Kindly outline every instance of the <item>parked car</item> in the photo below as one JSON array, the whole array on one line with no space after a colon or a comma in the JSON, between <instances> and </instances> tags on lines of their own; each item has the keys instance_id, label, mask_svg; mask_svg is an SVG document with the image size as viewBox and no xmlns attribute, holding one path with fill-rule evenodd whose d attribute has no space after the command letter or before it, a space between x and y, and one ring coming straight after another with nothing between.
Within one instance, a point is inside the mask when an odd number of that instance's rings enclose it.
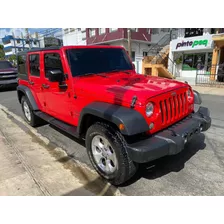
<instances>
[{"instance_id":1,"label":"parked car","mask_svg":"<svg viewBox=\"0 0 224 224\"><path fill-rule=\"evenodd\" d=\"M17 68L13 67L13 65L8 61L3 60L5 61L0 61L0 88L2 88L8 86L16 86L18 83L18 79Z\"/></svg>"},{"instance_id":2,"label":"parked car","mask_svg":"<svg viewBox=\"0 0 224 224\"><path fill-rule=\"evenodd\" d=\"M201 104L201 99L199 93L193 90L188 84L168 79L156 77L147 77L137 74L131 61L125 49L121 47L109 46L67 46L63 47L34 50L19 53L18 62L19 84L17 88L18 99L21 104L26 121L32 126L41 125L43 120L63 130L71 135L85 140L87 152L92 165L100 175L115 185L120 185L129 179L136 173L139 163L145 163L169 155L177 154L184 149L186 143L191 140L193 136L210 128L211 122L209 110L201 106L198 111L194 111L194 104Z\"/></svg>"}]
</instances>

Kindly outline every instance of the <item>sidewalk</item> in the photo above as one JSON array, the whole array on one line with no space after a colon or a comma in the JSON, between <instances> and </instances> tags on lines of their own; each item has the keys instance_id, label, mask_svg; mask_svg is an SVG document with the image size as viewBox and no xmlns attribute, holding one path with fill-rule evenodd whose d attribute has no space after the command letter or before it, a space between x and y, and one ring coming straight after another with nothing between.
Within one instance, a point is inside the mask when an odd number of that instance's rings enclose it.
<instances>
[{"instance_id":1,"label":"sidewalk","mask_svg":"<svg viewBox=\"0 0 224 224\"><path fill-rule=\"evenodd\" d=\"M34 196L55 195L59 196L62 195L70 195L69 192L73 192L72 195L95 195L84 188L83 184L74 175L70 170L65 168L57 159L52 156L46 148L37 142L29 135L7 117L6 113L2 111L0 106L0 161L1 159L0 168L0 196L5 195L15 195L21 196L30 195Z\"/></svg>"},{"instance_id":2,"label":"sidewalk","mask_svg":"<svg viewBox=\"0 0 224 224\"><path fill-rule=\"evenodd\" d=\"M192 88L202 94L206 94L215 95L224 96L224 88L209 87L205 87L192 85Z\"/></svg>"},{"instance_id":3,"label":"sidewalk","mask_svg":"<svg viewBox=\"0 0 224 224\"><path fill-rule=\"evenodd\" d=\"M202 94L206 94L215 95L224 96L224 88L210 87L196 86L195 83L195 78L189 78L181 77L177 77L176 80L182 82L183 82L187 81L189 85L191 85L193 89L197 91Z\"/></svg>"}]
</instances>

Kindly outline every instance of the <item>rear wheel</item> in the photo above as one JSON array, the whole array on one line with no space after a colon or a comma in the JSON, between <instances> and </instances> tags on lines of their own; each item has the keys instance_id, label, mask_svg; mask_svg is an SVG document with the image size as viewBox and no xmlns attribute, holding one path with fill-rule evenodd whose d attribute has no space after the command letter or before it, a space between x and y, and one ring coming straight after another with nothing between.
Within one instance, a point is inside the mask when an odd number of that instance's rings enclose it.
<instances>
[{"instance_id":1,"label":"rear wheel","mask_svg":"<svg viewBox=\"0 0 224 224\"><path fill-rule=\"evenodd\" d=\"M21 100L22 111L23 111L25 118L26 122L33 127L37 126L41 124L42 124L42 120L34 114L31 106L29 101L26 96L23 96Z\"/></svg>"},{"instance_id":2,"label":"rear wheel","mask_svg":"<svg viewBox=\"0 0 224 224\"><path fill-rule=\"evenodd\" d=\"M96 123L89 128L86 134L86 146L89 157L91 162L93 166L96 170L102 177L106 179L114 185L119 185L125 182L133 176L136 172L137 168L137 164L134 164L130 159L127 152L126 147L126 143L123 137L120 132L116 130L109 125L104 123Z\"/></svg>"}]
</instances>

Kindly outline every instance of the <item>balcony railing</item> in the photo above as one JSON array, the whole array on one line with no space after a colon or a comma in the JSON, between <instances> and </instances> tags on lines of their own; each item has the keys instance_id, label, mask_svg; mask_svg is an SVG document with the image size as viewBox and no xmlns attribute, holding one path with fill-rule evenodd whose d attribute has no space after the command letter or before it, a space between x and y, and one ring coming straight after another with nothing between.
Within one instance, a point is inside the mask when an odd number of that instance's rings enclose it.
<instances>
[{"instance_id":1,"label":"balcony railing","mask_svg":"<svg viewBox=\"0 0 224 224\"><path fill-rule=\"evenodd\" d=\"M211 86L220 87L224 87L224 64L218 64L214 65L204 66L205 65L198 66L196 73L196 78L195 83L196 81L196 85Z\"/></svg>"}]
</instances>

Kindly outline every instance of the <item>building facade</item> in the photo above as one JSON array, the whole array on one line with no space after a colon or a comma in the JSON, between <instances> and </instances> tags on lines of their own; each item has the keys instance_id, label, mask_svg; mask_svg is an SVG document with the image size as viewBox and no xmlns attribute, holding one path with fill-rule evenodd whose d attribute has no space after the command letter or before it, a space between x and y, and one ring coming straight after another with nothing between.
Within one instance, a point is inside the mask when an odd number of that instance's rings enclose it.
<instances>
[{"instance_id":1,"label":"building facade","mask_svg":"<svg viewBox=\"0 0 224 224\"><path fill-rule=\"evenodd\" d=\"M40 46L40 40L39 40L36 38L31 38L15 37L13 35L9 35L2 38L2 41L4 48L6 58L21 51L31 48L39 48Z\"/></svg>"},{"instance_id":2,"label":"building facade","mask_svg":"<svg viewBox=\"0 0 224 224\"><path fill-rule=\"evenodd\" d=\"M63 38L63 46L74 45L112 45L123 46L128 51L128 28L65 28L62 30ZM131 28L131 39L132 53L131 58L136 67L137 72L141 73L142 67L142 60L144 56L148 56L157 54L158 49L162 49L162 47L169 44L171 39L176 38L175 34L174 29L166 28Z\"/></svg>"},{"instance_id":3,"label":"building facade","mask_svg":"<svg viewBox=\"0 0 224 224\"><path fill-rule=\"evenodd\" d=\"M171 59L169 62L169 71L173 65L172 60L176 64L174 74L176 77L180 77L189 78L195 79L198 72L205 74L210 74L211 70L213 54L214 46L213 36L217 33L223 32L224 30L219 28L220 29L210 28L187 28L183 29L178 29L177 38L170 42L170 47L169 58Z\"/></svg>"},{"instance_id":4,"label":"building facade","mask_svg":"<svg viewBox=\"0 0 224 224\"><path fill-rule=\"evenodd\" d=\"M63 38L63 44L64 46L75 45L86 45L86 28L64 28L62 32Z\"/></svg>"}]
</instances>

